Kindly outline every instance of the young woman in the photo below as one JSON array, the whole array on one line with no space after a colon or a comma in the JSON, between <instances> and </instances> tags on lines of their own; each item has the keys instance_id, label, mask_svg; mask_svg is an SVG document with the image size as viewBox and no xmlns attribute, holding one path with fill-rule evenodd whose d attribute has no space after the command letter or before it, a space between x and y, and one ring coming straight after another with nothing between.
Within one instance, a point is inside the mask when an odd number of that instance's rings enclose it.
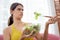
<instances>
[{"instance_id":1,"label":"young woman","mask_svg":"<svg viewBox=\"0 0 60 40\"><path fill-rule=\"evenodd\" d=\"M23 29L25 27L25 25L30 23L25 23L20 20L22 19L23 16L23 11L24 9L23 9L23 5L19 3L13 3L10 8L10 13L11 13L11 15L8 22L8 27L6 29L4 29L4 40L19 40L23 38L28 38L23 40L35 40L35 39L37 40L41 40L41 38L42 36L40 35L40 33L36 33L36 35L35 36L37 37L37 39L35 37L30 37L30 35L27 36L27 35L22 35L24 30ZM47 40L47 36L48 36L48 29L49 27L48 26L49 26L49 24L51 24L54 23L54 20L53 19L49 19L48 22L46 23L45 32L44 32L44 37L43 37L43 40ZM35 38L35 39L32 38ZM24 36L24 37L23 37ZM30 37L30 38L29 37Z\"/></svg>"}]
</instances>

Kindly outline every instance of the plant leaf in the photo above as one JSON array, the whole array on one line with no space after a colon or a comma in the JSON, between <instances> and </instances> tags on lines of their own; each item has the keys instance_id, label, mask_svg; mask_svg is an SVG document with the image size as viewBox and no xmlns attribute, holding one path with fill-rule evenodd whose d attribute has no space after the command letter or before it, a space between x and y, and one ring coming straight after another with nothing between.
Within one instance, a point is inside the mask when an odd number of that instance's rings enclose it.
<instances>
[{"instance_id":1,"label":"plant leaf","mask_svg":"<svg viewBox=\"0 0 60 40\"><path fill-rule=\"evenodd\" d=\"M35 18L36 21L40 15L41 17L41 14L37 12L34 12Z\"/></svg>"}]
</instances>

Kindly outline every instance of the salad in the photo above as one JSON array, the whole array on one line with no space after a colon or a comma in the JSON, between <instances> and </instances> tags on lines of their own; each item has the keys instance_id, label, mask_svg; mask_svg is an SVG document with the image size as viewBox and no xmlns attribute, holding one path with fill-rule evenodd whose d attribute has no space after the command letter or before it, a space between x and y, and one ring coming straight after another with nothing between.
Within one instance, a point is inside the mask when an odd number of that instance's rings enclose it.
<instances>
[{"instance_id":1,"label":"salad","mask_svg":"<svg viewBox=\"0 0 60 40\"><path fill-rule=\"evenodd\" d=\"M36 24L36 25L33 24L29 25L27 24L24 31L24 34L29 35L32 31L32 35L40 31L40 24ZM35 18L36 21L40 15L41 17L41 14L37 12L34 12Z\"/></svg>"}]
</instances>

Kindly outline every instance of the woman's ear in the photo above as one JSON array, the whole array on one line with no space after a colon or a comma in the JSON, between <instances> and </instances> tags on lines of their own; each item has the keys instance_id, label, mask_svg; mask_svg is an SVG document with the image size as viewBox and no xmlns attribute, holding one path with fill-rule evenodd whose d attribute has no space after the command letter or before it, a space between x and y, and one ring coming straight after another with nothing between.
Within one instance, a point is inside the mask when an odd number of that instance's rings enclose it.
<instances>
[{"instance_id":1,"label":"woman's ear","mask_svg":"<svg viewBox=\"0 0 60 40\"><path fill-rule=\"evenodd\" d=\"M13 10L10 9L10 14L13 14Z\"/></svg>"}]
</instances>

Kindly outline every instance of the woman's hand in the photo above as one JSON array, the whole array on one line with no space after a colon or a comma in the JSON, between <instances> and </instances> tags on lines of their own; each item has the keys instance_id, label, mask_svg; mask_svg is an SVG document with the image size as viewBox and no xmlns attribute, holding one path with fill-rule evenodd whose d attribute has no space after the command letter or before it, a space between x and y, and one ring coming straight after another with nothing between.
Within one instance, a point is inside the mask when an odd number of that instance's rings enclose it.
<instances>
[{"instance_id":1,"label":"woman's hand","mask_svg":"<svg viewBox=\"0 0 60 40\"><path fill-rule=\"evenodd\" d=\"M46 17L53 19L54 23L58 21L60 18L60 16L53 16L55 17L49 16L43 16Z\"/></svg>"},{"instance_id":2,"label":"woman's hand","mask_svg":"<svg viewBox=\"0 0 60 40\"><path fill-rule=\"evenodd\" d=\"M57 21L58 17L57 16L51 17L53 16L43 16L46 17L51 18L46 22L49 24L53 24Z\"/></svg>"},{"instance_id":3,"label":"woman's hand","mask_svg":"<svg viewBox=\"0 0 60 40\"><path fill-rule=\"evenodd\" d=\"M60 20L60 16L53 16L55 17L49 16L43 16L46 17L50 18L46 23L44 34L43 40L47 40L48 36L48 32L49 24L53 24L57 21L58 21L59 18Z\"/></svg>"},{"instance_id":4,"label":"woman's hand","mask_svg":"<svg viewBox=\"0 0 60 40\"><path fill-rule=\"evenodd\" d=\"M53 19L49 19L47 22L47 24L54 24L55 22L55 20Z\"/></svg>"},{"instance_id":5,"label":"woman's hand","mask_svg":"<svg viewBox=\"0 0 60 40\"><path fill-rule=\"evenodd\" d=\"M28 35L24 34L25 31L24 31L21 38L20 40L24 40L22 39L32 37L33 31L29 34Z\"/></svg>"}]
</instances>

